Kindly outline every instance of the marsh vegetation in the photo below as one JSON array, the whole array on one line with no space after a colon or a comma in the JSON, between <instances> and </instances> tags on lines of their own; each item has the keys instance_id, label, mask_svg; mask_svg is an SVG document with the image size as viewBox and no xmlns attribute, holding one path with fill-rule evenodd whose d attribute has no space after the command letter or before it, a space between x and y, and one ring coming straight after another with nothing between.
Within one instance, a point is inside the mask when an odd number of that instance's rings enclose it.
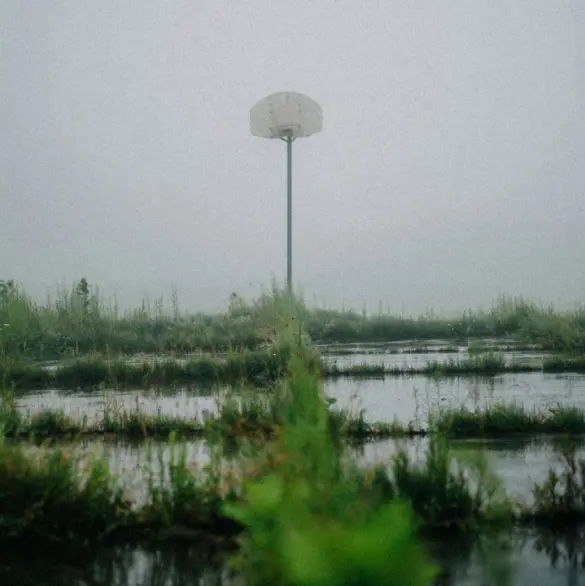
<instances>
[{"instance_id":1,"label":"marsh vegetation","mask_svg":"<svg viewBox=\"0 0 585 586\"><path fill-rule=\"evenodd\" d=\"M0 412L0 543L5 551L28 547L84 552L95 548L158 547L181 539L209 552L207 567L230 567L218 581L243 580L247 584L447 584L451 579L448 553L439 551L437 542L464 543L471 547L521 531L552 531L571 523L577 533L585 514L585 460L580 450L581 434L585 434L585 406L571 399L523 405L517 401L427 405L425 418L399 419L396 397L387 409L352 407L331 392L342 378L360 395L360 379L379 378L378 400L395 379L408 387L417 376L437 384L458 377L534 376L583 370L584 312L559 313L518 300L500 302L491 312L467 312L452 320L429 315L418 319L309 309L301 301L276 290L251 304L235 301L223 316L183 315L175 298L171 314L165 314L160 303L124 314L100 304L98 292L82 280L72 292L38 306L13 284L3 282L0 291L0 350L3 387ZM534 484L524 500L511 496L489 460L490 442L549 435L562 459ZM193 382L204 388L213 407L192 413L146 410L138 404L139 388L189 396ZM128 484L96 446L128 440L149 455L136 469L141 489ZM61 389L85 401L99 400L99 409L90 418L88 406L77 414L55 405L26 410L26 389ZM357 454L370 442L387 438L399 439L390 458L370 463ZM204 463L192 460L189 442L196 438L206 444L210 455ZM359 362L361 355L398 357L407 364ZM417 436L425 439L425 453L414 459L407 443ZM124 388L138 398L134 407L116 403ZM459 440L481 440L463 450ZM529 355L527 360L514 357L519 348ZM347 344L319 346L313 340ZM347 351L348 344L361 344L355 353ZM431 339L446 341L438 350Z\"/></svg>"}]
</instances>

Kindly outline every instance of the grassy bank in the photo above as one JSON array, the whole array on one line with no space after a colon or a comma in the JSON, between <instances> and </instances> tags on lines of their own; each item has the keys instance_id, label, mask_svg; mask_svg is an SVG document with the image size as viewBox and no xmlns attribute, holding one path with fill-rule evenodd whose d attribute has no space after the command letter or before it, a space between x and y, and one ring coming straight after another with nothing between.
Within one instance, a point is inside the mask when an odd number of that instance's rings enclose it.
<instances>
[{"instance_id":1,"label":"grassy bank","mask_svg":"<svg viewBox=\"0 0 585 586\"><path fill-rule=\"evenodd\" d=\"M18 410L10 393L5 393L0 403L0 427L7 438L25 438L32 436L40 439L105 435L138 439L151 437L166 438L172 433L183 438L216 436L237 438L252 437L275 438L286 423L286 404L278 388L268 391L251 391L235 392L218 397L216 413L206 413L200 418L187 418L165 414L161 412L148 413L137 408L125 409L113 402L107 402L103 410L89 421L71 418L61 410L46 408L30 414ZM400 424L396 422L366 422L363 410L342 410L329 405L327 409L327 423L331 434L335 437L357 440L412 437L431 435L459 439L513 438L519 436L585 434L585 410L572 406L559 405L545 409L527 409L518 405L497 404L473 410L462 408L443 408L430 414L427 424Z\"/></svg>"},{"instance_id":2,"label":"grassy bank","mask_svg":"<svg viewBox=\"0 0 585 586\"><path fill-rule=\"evenodd\" d=\"M389 355L394 356L414 354L420 355L437 354L456 354L465 349L469 354L527 352L533 353L546 351L542 345L534 344L529 345L515 344L498 344L466 342L460 346L436 346L423 341L416 345L397 345L381 344L377 345L363 344L343 344L317 345L320 354L326 356L351 356L356 354L377 355Z\"/></svg>"},{"instance_id":3,"label":"grassy bank","mask_svg":"<svg viewBox=\"0 0 585 586\"><path fill-rule=\"evenodd\" d=\"M567 357L553 356L545 358L541 364L516 362L507 362L502 354L492 353L473 355L463 359L450 359L443 362L431 361L421 366L404 366L362 363L339 366L333 362L322 366L324 376L335 378L345 377L364 378L377 378L389 376L410 376L419 375L439 377L469 376L467 375L486 376L507 373L537 372L550 373L573 372L585 372L585 357Z\"/></svg>"},{"instance_id":4,"label":"grassy bank","mask_svg":"<svg viewBox=\"0 0 585 586\"><path fill-rule=\"evenodd\" d=\"M7 360L0 364L0 375L5 387L13 387L17 390L65 389L126 388L149 388L155 386L234 384L242 381L260 386L272 383L284 375L290 352L285 346L275 346L269 349L231 352L221 359L207 356L186 360L168 358L139 362L113 360L109 361L100 357L87 359L79 359L69 363L53 365L49 367ZM422 375L436 377L475 376L488 376L505 373L536 372L552 373L569 372L585 372L585 358L570 358L554 357L544 360L542 364L506 363L502 355L489 353L458 360L451 360L444 362L430 362L421 366L386 366L382 364L352 364L340 366L334 363L319 362L317 355L312 359L315 365L319 364L320 374L326 378L375 378Z\"/></svg>"},{"instance_id":5,"label":"grassy bank","mask_svg":"<svg viewBox=\"0 0 585 586\"><path fill-rule=\"evenodd\" d=\"M179 296L174 291L169 308L162 298L152 303L145 301L135 310L121 312L115 301L105 303L98 290L83 279L69 290L58 289L56 296L42 304L35 303L22 288L9 281L0 281L0 355L37 360L48 360L83 356L94 352L116 356L142 353L185 354L199 351L224 352L234 348L256 349L263 343L266 329L277 329L278 313L292 315L291 308L283 293L274 287L271 293L249 303L238 298L226 301L227 312L215 314L188 314L180 310ZM488 311L465 311L456 316L445 317L431 313L420 317L400 316L385 312L370 313L309 308L299 298L294 301L294 313L302 316L306 331L313 340L328 343L383 343L393 341L440 339L465 344L481 338L512 338L523 344L536 344L550 350L559 350L580 354L585 353L585 309L562 312L520 299L502 298Z\"/></svg>"},{"instance_id":6,"label":"grassy bank","mask_svg":"<svg viewBox=\"0 0 585 586\"><path fill-rule=\"evenodd\" d=\"M452 409L442 409L431 415L429 424L430 432L457 439L480 438L511 438L515 436L530 435L585 434L585 410L572 406L566 406L560 405L546 409L537 409L529 410L519 405L507 405L498 404L474 410L464 408Z\"/></svg>"},{"instance_id":7,"label":"grassy bank","mask_svg":"<svg viewBox=\"0 0 585 586\"><path fill-rule=\"evenodd\" d=\"M63 389L89 389L102 387L115 388L147 388L153 386L172 386L180 384L191 384L210 385L218 383L225 384L235 384L241 381L261 385L273 382L283 376L291 351L283 345L264 350L231 352L224 358L204 357L187 360L181 360L166 358L140 362L109 360L99 357L87 359L79 359L72 362L48 367L12 361L5 361L0 366L0 374L5 386L13 387L17 390L33 390L46 388Z\"/></svg>"},{"instance_id":8,"label":"grassy bank","mask_svg":"<svg viewBox=\"0 0 585 586\"><path fill-rule=\"evenodd\" d=\"M277 388L273 391L233 393L217 399L217 411L214 415L205 413L202 418L186 418L159 413L147 413L137 408L125 409L109 401L100 413L90 421L71 418L61 410L46 408L32 414L24 413L16 408L12 394L6 392L0 402L0 426L6 438L15 439L33 437L37 439L59 438L68 437L73 438L103 436L139 439L152 437L167 438L171 433L180 438L221 436L235 438L250 437L274 438L286 423L286 403ZM411 437L427 434L413 425L403 426L394 422L369 423L365 421L363 411L336 410L327 410L329 430L334 437L360 440L395 437Z\"/></svg>"}]
</instances>

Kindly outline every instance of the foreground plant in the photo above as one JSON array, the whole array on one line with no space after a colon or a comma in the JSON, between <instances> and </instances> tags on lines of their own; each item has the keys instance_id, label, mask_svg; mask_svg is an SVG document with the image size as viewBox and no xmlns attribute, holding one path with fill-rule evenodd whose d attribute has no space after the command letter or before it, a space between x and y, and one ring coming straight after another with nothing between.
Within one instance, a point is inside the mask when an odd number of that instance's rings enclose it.
<instances>
[{"instance_id":1,"label":"foreground plant","mask_svg":"<svg viewBox=\"0 0 585 586\"><path fill-rule=\"evenodd\" d=\"M297 350L290 362L288 378L280 387L283 422L276 441L258 465L257 479L248 482L245 487L244 504L227 504L223 511L243 524L246 529L241 541L241 553L234 563L249 585L258 585L371 584L424 586L429 584L436 572L418 541L414 520L408 504L398 502L379 507L368 502L368 496L372 496L372 483L347 462L343 448L335 441L331 432L328 405L321 388L318 373L311 365L311 349L299 330L293 335Z\"/></svg>"}]
</instances>

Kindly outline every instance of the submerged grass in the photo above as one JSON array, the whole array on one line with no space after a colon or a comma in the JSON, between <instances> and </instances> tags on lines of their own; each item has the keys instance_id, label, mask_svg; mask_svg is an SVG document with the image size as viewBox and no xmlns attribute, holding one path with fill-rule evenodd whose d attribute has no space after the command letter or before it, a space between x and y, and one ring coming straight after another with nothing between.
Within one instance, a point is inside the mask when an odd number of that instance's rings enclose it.
<instances>
[{"instance_id":1,"label":"submerged grass","mask_svg":"<svg viewBox=\"0 0 585 586\"><path fill-rule=\"evenodd\" d=\"M519 405L511 404L495 404L482 409L472 410L463 407L456 409L442 409L431 416L430 425L431 432L459 439L468 438L497 438L512 437L516 435L561 434L585 434L585 410L572 406L559 405L545 410L539 409L528 410Z\"/></svg>"},{"instance_id":2,"label":"submerged grass","mask_svg":"<svg viewBox=\"0 0 585 586\"><path fill-rule=\"evenodd\" d=\"M161 411L147 412L141 409L137 402L134 408L125 407L107 398L104 408L90 420L70 417L61 410L47 408L28 414L16 408L13 393L5 392L0 401L0 427L7 438L19 438L31 436L38 438L51 438L104 435L133 438L166 437L172 432L179 437L219 436L236 438L250 436L274 438L285 424L287 404L281 388L284 383L280 382L274 388L262 390L242 390L217 395L215 412L204 411L201 416L191 418L168 414ZM364 409L335 409L335 399L326 399L328 427L334 437L359 440L437 435L457 439L474 439L511 438L522 436L585 434L585 410L575 406L560 405L543 409L529 409L517 404L495 404L473 409L462 407L441 408L431 412L426 427L420 423L374 422L366 420Z\"/></svg>"},{"instance_id":3,"label":"submerged grass","mask_svg":"<svg viewBox=\"0 0 585 586\"><path fill-rule=\"evenodd\" d=\"M130 509L120 488L116 487L105 463L99 459L90 463L84 478L80 477L76 463L65 450L34 454L20 446L16 448L7 446L0 437L0 542L3 546L26 542L44 542L53 543L78 541L82 544L96 540L102 540L129 521Z\"/></svg>"},{"instance_id":4,"label":"submerged grass","mask_svg":"<svg viewBox=\"0 0 585 586\"><path fill-rule=\"evenodd\" d=\"M562 470L558 472L550 468L547 480L535 486L533 491L534 503L532 510L523 514L533 522L550 526L565 526L585 522L585 458L579 458L576 453L576 446L573 442L564 450L561 457Z\"/></svg>"},{"instance_id":5,"label":"submerged grass","mask_svg":"<svg viewBox=\"0 0 585 586\"><path fill-rule=\"evenodd\" d=\"M481 354L471 355L467 358L461 359L450 359L444 362L436 361L431 361L421 366L407 366L362 363L343 366L335 364L323 364L322 371L324 376L334 378L344 377L365 378L382 378L388 376L408 376L421 375L437 377L454 377L471 375L480 376L488 376L506 373L519 373L542 372L547 373L570 372L585 372L585 357L568 357L556 356L545 358L542 363L506 362L503 354L488 352Z\"/></svg>"},{"instance_id":6,"label":"submerged grass","mask_svg":"<svg viewBox=\"0 0 585 586\"><path fill-rule=\"evenodd\" d=\"M216 414L205 412L201 418L188 418L166 414L159 410L153 413L148 413L140 409L137 404L135 408L124 408L109 400L102 411L89 421L87 417L82 420L72 418L62 410L45 408L29 415L16 408L12 393L6 392L0 400L0 429L7 438L24 438L32 436L39 439L106 435L131 438L168 437L170 433L182 438L208 436L233 437L257 436L265 438L273 438L286 423L286 406L280 395L273 391L252 391L235 392L218 397ZM396 422L386 422L370 423L365 420L363 410L331 409L328 413L328 425L334 437L356 439L399 437L412 437L426 433L412 424L404 426Z\"/></svg>"}]
</instances>

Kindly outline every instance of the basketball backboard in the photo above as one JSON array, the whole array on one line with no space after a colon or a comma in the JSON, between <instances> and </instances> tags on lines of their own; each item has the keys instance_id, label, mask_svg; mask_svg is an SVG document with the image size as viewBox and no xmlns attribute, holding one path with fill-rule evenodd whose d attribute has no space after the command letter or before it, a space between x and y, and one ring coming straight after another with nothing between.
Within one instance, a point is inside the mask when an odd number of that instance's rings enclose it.
<instances>
[{"instance_id":1,"label":"basketball backboard","mask_svg":"<svg viewBox=\"0 0 585 586\"><path fill-rule=\"evenodd\" d=\"M287 91L272 94L258 102L250 111L250 128L252 135L269 139L307 137L322 131L322 110L320 105L306 95L296 92Z\"/></svg>"}]
</instances>

